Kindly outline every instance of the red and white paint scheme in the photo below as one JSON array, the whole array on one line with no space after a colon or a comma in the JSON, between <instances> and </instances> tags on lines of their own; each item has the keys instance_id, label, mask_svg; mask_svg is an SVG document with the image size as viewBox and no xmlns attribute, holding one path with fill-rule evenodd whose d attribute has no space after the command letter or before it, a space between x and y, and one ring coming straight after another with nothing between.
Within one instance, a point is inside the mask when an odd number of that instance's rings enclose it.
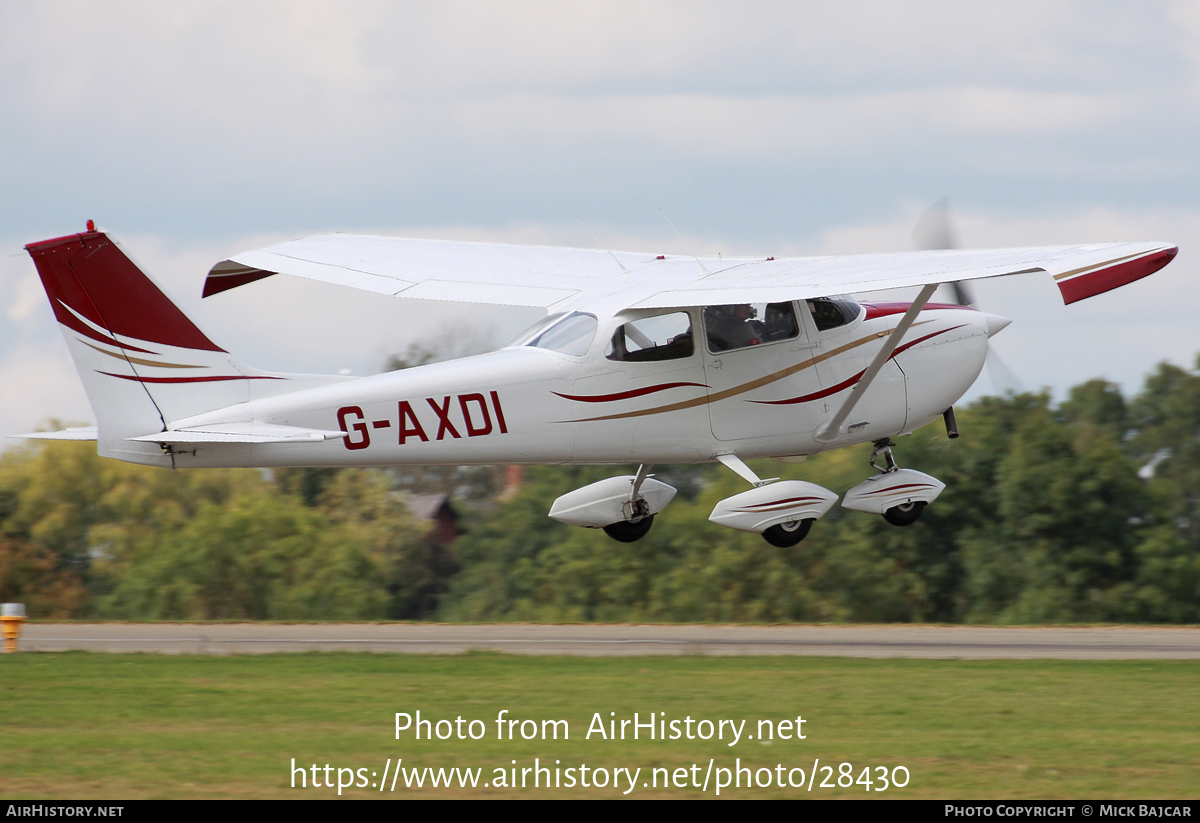
<instances>
[{"instance_id":1,"label":"red and white paint scheme","mask_svg":"<svg viewBox=\"0 0 1200 823\"><path fill-rule=\"evenodd\" d=\"M484 355L362 378L265 372L238 361L198 329L108 235L89 223L87 231L28 245L97 417L97 427L25 436L49 439L97 439L99 454L137 463L175 468L524 463L642 463L639 472L574 491L556 501L550 515L578 525L603 528L617 540L638 540L675 491L647 474L651 465L720 461L755 487L718 504L710 519L721 525L761 533L775 545L794 545L838 498L810 482L761 480L743 461L754 457L796 462L824 450L873 441L880 475L849 491L842 505L881 514L904 526L941 492L941 482L895 465L891 441L943 416L952 431L952 408L983 367L989 338L1010 321L966 306L927 303L938 284L1038 271L1054 278L1068 304L1117 287L1162 269L1178 251L1167 243L1111 243L1082 246L797 258L718 259L577 249L334 235L297 240L238 255L211 268L204 286L205 297L281 273L398 297L539 307L548 315L507 347ZM860 303L848 294L921 286L913 303Z\"/></svg>"}]
</instances>

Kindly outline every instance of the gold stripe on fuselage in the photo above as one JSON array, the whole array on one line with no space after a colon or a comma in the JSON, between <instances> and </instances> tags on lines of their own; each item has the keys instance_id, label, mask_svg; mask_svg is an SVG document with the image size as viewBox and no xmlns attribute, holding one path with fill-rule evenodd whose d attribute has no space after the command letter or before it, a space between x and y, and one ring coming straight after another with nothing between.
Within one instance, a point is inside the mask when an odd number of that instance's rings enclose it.
<instances>
[{"instance_id":1,"label":"gold stripe on fuselage","mask_svg":"<svg viewBox=\"0 0 1200 823\"><path fill-rule=\"evenodd\" d=\"M689 400L641 410L560 422L591 422L644 416L681 410L711 403L741 394L772 383L868 343L886 337L892 333L892 329L885 329L853 341L794 365L749 382L725 390ZM926 320L913 323L910 328L935 321Z\"/></svg>"}]
</instances>

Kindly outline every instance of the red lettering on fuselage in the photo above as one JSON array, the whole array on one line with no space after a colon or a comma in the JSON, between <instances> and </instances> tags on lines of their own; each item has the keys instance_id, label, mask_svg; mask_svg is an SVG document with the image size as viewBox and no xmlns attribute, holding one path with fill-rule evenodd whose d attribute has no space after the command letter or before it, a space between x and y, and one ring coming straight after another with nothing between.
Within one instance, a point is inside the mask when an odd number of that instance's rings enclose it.
<instances>
[{"instance_id":1,"label":"red lettering on fuselage","mask_svg":"<svg viewBox=\"0 0 1200 823\"><path fill-rule=\"evenodd\" d=\"M460 395L458 398L468 435L472 437L490 434L492 430L492 423L484 397L479 393ZM471 412L468 406L469 403L476 403L483 419L482 423L477 427L472 419Z\"/></svg>"},{"instance_id":2,"label":"red lettering on fuselage","mask_svg":"<svg viewBox=\"0 0 1200 823\"><path fill-rule=\"evenodd\" d=\"M367 426L363 419L364 415L362 410L359 406L341 407L337 413L337 418L340 429L347 433L343 440L346 448L350 450L357 450L366 448L371 444ZM357 416L360 421L352 423L348 428L347 417L352 415ZM361 439L355 440L350 430L360 433Z\"/></svg>"},{"instance_id":3,"label":"red lettering on fuselage","mask_svg":"<svg viewBox=\"0 0 1200 823\"><path fill-rule=\"evenodd\" d=\"M507 433L507 429L506 424L500 404L497 391L492 390L490 393L493 409L495 412L500 431L502 433Z\"/></svg>"},{"instance_id":4,"label":"red lettering on fuselage","mask_svg":"<svg viewBox=\"0 0 1200 823\"><path fill-rule=\"evenodd\" d=\"M468 437L486 436L494 433L507 434L508 430L498 392L491 389L487 394L477 393L443 396L440 401L430 397L424 398L437 420L436 440L461 439L460 428L465 430ZM362 407L348 405L337 410L337 419L340 429L347 434L342 440L347 449L356 450L367 448L371 444L369 428L384 429L392 427L389 419L366 421ZM429 437L413 405L414 401L403 400L398 402L398 444L405 445L408 439L416 437L422 442L430 442ZM451 417L455 399L463 421L457 424ZM427 417L427 423L434 425Z\"/></svg>"},{"instance_id":5,"label":"red lettering on fuselage","mask_svg":"<svg viewBox=\"0 0 1200 823\"><path fill-rule=\"evenodd\" d=\"M422 442L428 442L428 438L408 401L399 401L399 444L404 445L407 437L415 435L419 437ZM412 426L408 425L411 420Z\"/></svg>"},{"instance_id":6,"label":"red lettering on fuselage","mask_svg":"<svg viewBox=\"0 0 1200 823\"><path fill-rule=\"evenodd\" d=\"M441 405L435 402L434 398L427 398L428 403L438 417L439 423L436 440L442 440L447 430L453 438L460 438L459 432L455 429L449 418L449 412L451 400L451 396L445 396Z\"/></svg>"}]
</instances>

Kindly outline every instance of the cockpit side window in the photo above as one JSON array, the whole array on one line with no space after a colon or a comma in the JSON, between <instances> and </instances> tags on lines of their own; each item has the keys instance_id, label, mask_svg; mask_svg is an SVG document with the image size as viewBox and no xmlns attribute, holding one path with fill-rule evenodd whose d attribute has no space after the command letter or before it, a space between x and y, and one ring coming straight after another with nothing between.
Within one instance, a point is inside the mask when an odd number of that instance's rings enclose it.
<instances>
[{"instance_id":1,"label":"cockpit side window","mask_svg":"<svg viewBox=\"0 0 1200 823\"><path fill-rule=\"evenodd\" d=\"M704 312L705 330L710 351L714 353L795 338L800 331L792 302L737 304L705 307Z\"/></svg>"},{"instance_id":2,"label":"cockpit side window","mask_svg":"<svg viewBox=\"0 0 1200 823\"><path fill-rule=\"evenodd\" d=\"M531 340L526 345L555 351L572 356L580 357L586 354L594 337L598 325L596 317L590 314L576 312L568 315L554 324Z\"/></svg>"},{"instance_id":3,"label":"cockpit side window","mask_svg":"<svg viewBox=\"0 0 1200 823\"><path fill-rule=\"evenodd\" d=\"M816 325L818 331L825 331L843 326L856 320L860 314L861 308L855 300L847 294L835 296L809 299L806 303Z\"/></svg>"},{"instance_id":4,"label":"cockpit side window","mask_svg":"<svg viewBox=\"0 0 1200 823\"><path fill-rule=\"evenodd\" d=\"M633 362L663 361L691 357L694 351L691 318L687 311L643 318L625 323L616 329L606 352L607 359L616 361Z\"/></svg>"}]
</instances>

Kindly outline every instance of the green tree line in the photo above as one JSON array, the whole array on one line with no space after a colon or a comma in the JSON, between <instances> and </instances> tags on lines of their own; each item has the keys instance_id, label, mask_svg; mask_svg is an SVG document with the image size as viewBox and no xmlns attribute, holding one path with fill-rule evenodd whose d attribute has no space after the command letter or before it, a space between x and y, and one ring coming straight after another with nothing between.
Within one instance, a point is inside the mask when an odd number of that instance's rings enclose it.
<instances>
[{"instance_id":1,"label":"green tree line","mask_svg":"<svg viewBox=\"0 0 1200 823\"><path fill-rule=\"evenodd\" d=\"M911 528L890 527L882 518L834 507L795 548L775 548L756 535L721 528L706 521L716 501L746 489L744 482L717 464L659 467L657 477L681 489L645 539L631 544L615 543L601 532L564 526L545 517L553 498L627 467L530 467L516 493L502 494L497 470L205 470L169 472L100 459L91 444L55 443L11 449L0 458L0 599L25 601L32 616L125 619L412 619L546 621L913 621L991 623L1096 622L1200 623L1200 374L1162 363L1131 400L1100 379L1078 385L1057 405L1046 393L987 397L957 411L962 437L951 442L935 424L897 442L899 463L937 476L948 488ZM761 475L810 480L842 493L869 475L869 445L817 455L804 464L756 464ZM448 563L431 543L428 524L414 522L402 501L405 489L454 491L464 530Z\"/></svg>"}]
</instances>

